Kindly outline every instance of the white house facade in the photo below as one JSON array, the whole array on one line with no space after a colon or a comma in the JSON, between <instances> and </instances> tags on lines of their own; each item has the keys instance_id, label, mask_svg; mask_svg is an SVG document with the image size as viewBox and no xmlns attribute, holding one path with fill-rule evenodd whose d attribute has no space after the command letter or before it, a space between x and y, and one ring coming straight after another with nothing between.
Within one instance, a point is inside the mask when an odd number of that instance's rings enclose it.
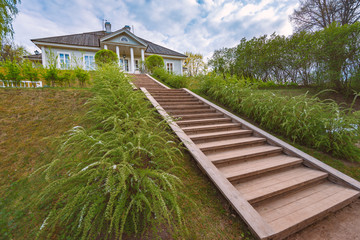
<instances>
[{"instance_id":1,"label":"white house facade","mask_svg":"<svg viewBox=\"0 0 360 240\"><path fill-rule=\"evenodd\" d=\"M127 73L140 73L142 68L142 64L148 56L156 54L164 57L165 68L169 71L179 74L183 74L183 63L187 56L183 54L161 46L139 37L132 33L130 27L128 26L111 33L111 23L105 22L105 31L100 31L52 37L45 38L31 39L32 42L41 49L41 54L27 56L28 59L39 62L45 67L52 63L56 63L57 67L61 69L68 69L74 66L82 66L84 69L91 70L95 68L95 56L96 52L103 49L107 49L115 52L119 59L118 65Z\"/></svg>"}]
</instances>

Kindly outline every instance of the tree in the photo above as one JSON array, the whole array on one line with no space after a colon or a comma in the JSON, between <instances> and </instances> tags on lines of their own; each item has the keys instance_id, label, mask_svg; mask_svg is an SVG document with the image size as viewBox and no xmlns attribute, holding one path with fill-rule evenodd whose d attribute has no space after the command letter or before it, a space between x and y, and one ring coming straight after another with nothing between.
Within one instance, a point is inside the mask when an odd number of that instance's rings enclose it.
<instances>
[{"instance_id":1,"label":"tree","mask_svg":"<svg viewBox=\"0 0 360 240\"><path fill-rule=\"evenodd\" d=\"M24 46L16 45L8 39L6 39L2 41L0 45L0 62L3 62L7 60L19 62L21 62L24 56L28 54L29 54L25 48Z\"/></svg>"},{"instance_id":2,"label":"tree","mask_svg":"<svg viewBox=\"0 0 360 240\"><path fill-rule=\"evenodd\" d=\"M206 66L205 62L203 60L203 55L199 53L185 52L185 55L189 56L185 59L184 64L184 65L187 69L188 75L191 76L195 76L205 71Z\"/></svg>"},{"instance_id":3,"label":"tree","mask_svg":"<svg viewBox=\"0 0 360 240\"><path fill-rule=\"evenodd\" d=\"M336 22L341 25L352 24L360 20L360 0L300 0L300 6L290 17L290 19L293 23L297 31L306 31L317 30L322 29L327 27L334 22Z\"/></svg>"},{"instance_id":4,"label":"tree","mask_svg":"<svg viewBox=\"0 0 360 240\"><path fill-rule=\"evenodd\" d=\"M0 0L0 39L3 39L6 35L10 34L12 37L13 32L12 23L12 21L14 17L18 12L17 6L16 5L22 1L19 0Z\"/></svg>"},{"instance_id":5,"label":"tree","mask_svg":"<svg viewBox=\"0 0 360 240\"><path fill-rule=\"evenodd\" d=\"M110 50L105 49L98 51L95 55L95 60L96 64L100 65L102 64L106 64L117 63L119 61L118 58L118 57L115 52L114 52Z\"/></svg>"}]
</instances>

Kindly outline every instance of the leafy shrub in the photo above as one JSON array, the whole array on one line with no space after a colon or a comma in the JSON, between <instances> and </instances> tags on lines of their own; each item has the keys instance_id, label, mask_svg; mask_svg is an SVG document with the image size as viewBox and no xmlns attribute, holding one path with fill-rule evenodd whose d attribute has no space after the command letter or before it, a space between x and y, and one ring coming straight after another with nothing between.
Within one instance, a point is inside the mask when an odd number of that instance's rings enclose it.
<instances>
[{"instance_id":1,"label":"leafy shrub","mask_svg":"<svg viewBox=\"0 0 360 240\"><path fill-rule=\"evenodd\" d=\"M97 65L107 64L111 64L116 63L119 61L118 57L115 52L105 49L99 50L101 51L96 52L95 57L95 61Z\"/></svg>"},{"instance_id":2,"label":"leafy shrub","mask_svg":"<svg viewBox=\"0 0 360 240\"><path fill-rule=\"evenodd\" d=\"M153 71L153 75L154 77L159 79L167 84L172 87L177 88L184 88L188 87L190 80L190 78L185 76L179 75L177 75L173 73L169 73L168 71L161 67L157 68L156 67Z\"/></svg>"},{"instance_id":3,"label":"leafy shrub","mask_svg":"<svg viewBox=\"0 0 360 240\"><path fill-rule=\"evenodd\" d=\"M56 65L50 65L49 67L45 69L42 75L46 83L46 85L50 86L50 85L54 87L56 82L58 82L60 77L59 74L59 69L56 68Z\"/></svg>"},{"instance_id":4,"label":"leafy shrub","mask_svg":"<svg viewBox=\"0 0 360 240\"><path fill-rule=\"evenodd\" d=\"M21 75L21 69L19 65L16 61L12 61L6 60L4 64L3 65L5 69L5 73L4 75L5 81L5 85L9 85L10 84L10 80L14 85L15 86L19 86L21 80L23 79Z\"/></svg>"},{"instance_id":5,"label":"leafy shrub","mask_svg":"<svg viewBox=\"0 0 360 240\"><path fill-rule=\"evenodd\" d=\"M87 81L90 79L90 75L89 72L79 67L78 67L76 68L75 68L74 72L76 77L79 82L80 86L83 87L85 86Z\"/></svg>"},{"instance_id":6,"label":"leafy shrub","mask_svg":"<svg viewBox=\"0 0 360 240\"><path fill-rule=\"evenodd\" d=\"M145 65L148 71L152 72L151 73L157 68L163 68L164 66L164 61L162 57L158 55L152 55L148 57L147 57L145 61Z\"/></svg>"},{"instance_id":7,"label":"leafy shrub","mask_svg":"<svg viewBox=\"0 0 360 240\"><path fill-rule=\"evenodd\" d=\"M36 84L34 82L39 80L39 73L37 69L35 68L34 67L32 62L28 60L27 60L22 63L22 73L25 79L32 82L33 87L36 87Z\"/></svg>"},{"instance_id":8,"label":"leafy shrub","mask_svg":"<svg viewBox=\"0 0 360 240\"><path fill-rule=\"evenodd\" d=\"M39 207L50 208L49 213L40 229L39 238L51 239L60 228L64 236L71 236L75 239L116 239L121 238L123 233L136 234L143 232L149 225L160 231L165 224L171 226L173 230L181 232L183 228L183 219L178 203L181 182L175 174L174 162L179 156L178 145L174 143L174 137L168 133L168 127L164 121L159 122L159 118L141 92L133 91L128 79L117 66L113 65L101 68L95 73L93 91L95 96L89 100L90 109L84 120L91 125L87 128L79 126L75 127L66 134L64 141L60 148L60 157L36 172L42 173L49 182L47 187L42 191L38 199Z\"/></svg>"},{"instance_id":9,"label":"leafy shrub","mask_svg":"<svg viewBox=\"0 0 360 240\"><path fill-rule=\"evenodd\" d=\"M262 127L287 137L293 141L302 144L330 153L337 157L346 158L350 160L360 161L360 149L354 145L360 140L360 132L359 121L356 116L341 108L332 100L321 101L316 97L310 97L305 94L293 97L287 96L279 96L267 91L255 90L244 86L241 81L229 81L221 77L213 75L201 78L200 83L200 88L202 92L234 110L234 111L242 113L259 123Z\"/></svg>"}]
</instances>

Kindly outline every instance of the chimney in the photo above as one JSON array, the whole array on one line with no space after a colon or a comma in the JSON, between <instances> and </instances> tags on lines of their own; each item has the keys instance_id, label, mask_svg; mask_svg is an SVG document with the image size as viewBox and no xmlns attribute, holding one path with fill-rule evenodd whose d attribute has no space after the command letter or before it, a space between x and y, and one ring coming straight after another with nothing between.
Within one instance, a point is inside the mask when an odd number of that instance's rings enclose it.
<instances>
[{"instance_id":1,"label":"chimney","mask_svg":"<svg viewBox=\"0 0 360 240\"><path fill-rule=\"evenodd\" d=\"M106 33L111 33L111 23L109 22L105 22L105 29Z\"/></svg>"},{"instance_id":2,"label":"chimney","mask_svg":"<svg viewBox=\"0 0 360 240\"><path fill-rule=\"evenodd\" d=\"M130 32L131 31L131 27L129 25L125 25L125 27L124 28Z\"/></svg>"}]
</instances>

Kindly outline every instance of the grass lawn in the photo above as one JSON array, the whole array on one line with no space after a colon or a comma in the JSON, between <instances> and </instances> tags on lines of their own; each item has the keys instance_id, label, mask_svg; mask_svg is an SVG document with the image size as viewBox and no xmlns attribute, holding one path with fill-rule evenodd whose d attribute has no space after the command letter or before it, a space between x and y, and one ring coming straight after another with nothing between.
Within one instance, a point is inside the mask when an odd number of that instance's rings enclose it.
<instances>
[{"instance_id":1,"label":"grass lawn","mask_svg":"<svg viewBox=\"0 0 360 240\"><path fill-rule=\"evenodd\" d=\"M0 89L0 214L0 239L34 239L46 215L46 211L40 211L31 204L32 200L44 185L44 179L28 178L37 168L52 160L56 155L56 149L59 142L58 138L66 131L75 126L85 124L80 120L87 110L86 101L92 94L89 90L56 88L42 89ZM184 158L178 163L185 171L181 177L184 183L183 193L190 198L181 203L186 224L189 231L189 239L253 239L246 226L216 188L200 170L190 155L184 150ZM71 236L63 236L58 228L58 239L71 239ZM135 239L130 236L125 239ZM166 234L166 238L171 237Z\"/></svg>"}]
</instances>

